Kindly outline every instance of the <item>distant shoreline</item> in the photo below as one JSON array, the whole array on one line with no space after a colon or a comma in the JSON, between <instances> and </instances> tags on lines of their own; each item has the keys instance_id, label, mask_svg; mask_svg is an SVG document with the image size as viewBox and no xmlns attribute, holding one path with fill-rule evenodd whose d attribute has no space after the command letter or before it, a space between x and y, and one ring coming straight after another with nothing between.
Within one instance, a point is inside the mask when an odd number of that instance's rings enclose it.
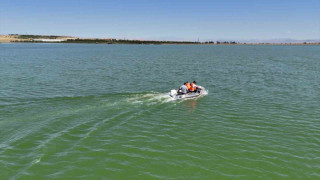
<instances>
[{"instance_id":1,"label":"distant shoreline","mask_svg":"<svg viewBox=\"0 0 320 180\"><path fill-rule=\"evenodd\" d=\"M12 34L7 35L0 35L0 43L70 43L93 44L138 44L163 45L167 44L196 45L320 45L320 42L316 42L282 43L242 43L234 41L215 41L217 42L211 41L204 42L188 41L167 41L145 40L134 40L120 39L116 39L108 38L110 39L98 38L81 38L69 36L64 36L42 35L28 35Z\"/></svg>"}]
</instances>

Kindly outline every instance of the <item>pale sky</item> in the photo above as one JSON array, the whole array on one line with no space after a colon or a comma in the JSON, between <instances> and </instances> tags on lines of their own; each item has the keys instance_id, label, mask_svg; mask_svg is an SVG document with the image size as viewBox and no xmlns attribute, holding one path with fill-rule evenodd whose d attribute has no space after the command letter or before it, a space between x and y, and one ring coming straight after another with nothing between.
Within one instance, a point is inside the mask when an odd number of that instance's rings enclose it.
<instances>
[{"instance_id":1,"label":"pale sky","mask_svg":"<svg viewBox=\"0 0 320 180\"><path fill-rule=\"evenodd\" d=\"M205 40L230 39L230 40L263 39L289 38L301 40L306 39L320 39L320 0L222 0L218 1L212 0L163 0L159 1L153 0L102 0L62 0L47 1L39 0L0 0L0 34L30 34L53 35L66 35L82 37L113 38L139 39L156 40L189 40L193 41L198 39Z\"/></svg>"}]
</instances>

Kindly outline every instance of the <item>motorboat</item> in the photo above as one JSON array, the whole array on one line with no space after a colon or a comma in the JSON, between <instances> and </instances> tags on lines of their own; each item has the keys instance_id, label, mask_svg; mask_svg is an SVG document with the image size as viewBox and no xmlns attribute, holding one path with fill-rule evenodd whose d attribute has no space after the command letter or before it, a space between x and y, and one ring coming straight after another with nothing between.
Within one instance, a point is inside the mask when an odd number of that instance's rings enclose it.
<instances>
[{"instance_id":1,"label":"motorboat","mask_svg":"<svg viewBox=\"0 0 320 180\"><path fill-rule=\"evenodd\" d=\"M190 92L186 94L181 94L183 93L178 92L178 90L171 90L169 94L174 100L184 99L188 99L195 98L201 96L205 94L207 94L207 93L203 87L199 86L198 85L199 89L195 92Z\"/></svg>"}]
</instances>

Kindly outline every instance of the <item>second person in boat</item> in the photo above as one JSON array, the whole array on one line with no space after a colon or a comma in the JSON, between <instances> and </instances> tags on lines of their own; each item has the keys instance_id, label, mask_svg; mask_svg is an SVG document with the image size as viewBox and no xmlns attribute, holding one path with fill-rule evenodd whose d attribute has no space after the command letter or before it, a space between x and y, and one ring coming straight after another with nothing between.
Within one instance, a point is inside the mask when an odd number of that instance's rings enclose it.
<instances>
[{"instance_id":1,"label":"second person in boat","mask_svg":"<svg viewBox=\"0 0 320 180\"><path fill-rule=\"evenodd\" d=\"M193 83L191 83L189 91L194 93L199 91L202 89L196 85L196 81L193 81Z\"/></svg>"}]
</instances>

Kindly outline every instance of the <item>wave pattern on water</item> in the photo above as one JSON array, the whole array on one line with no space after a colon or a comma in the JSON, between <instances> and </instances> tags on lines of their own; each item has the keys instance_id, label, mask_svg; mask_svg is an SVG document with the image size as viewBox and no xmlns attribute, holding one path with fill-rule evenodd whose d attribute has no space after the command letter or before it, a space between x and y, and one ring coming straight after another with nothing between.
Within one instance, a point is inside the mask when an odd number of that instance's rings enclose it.
<instances>
[{"instance_id":1,"label":"wave pattern on water","mask_svg":"<svg viewBox=\"0 0 320 180\"><path fill-rule=\"evenodd\" d=\"M207 179L318 179L320 175L319 159L320 155L319 88L320 67L318 46L158 46L144 46L36 44L10 44L1 46L0 67L1 86L0 91L0 165L1 178L7 179ZM195 80L210 90L209 94L200 98L178 101L173 101L166 92L177 87L187 80ZM190 76L190 68L195 72Z\"/></svg>"}]
</instances>

